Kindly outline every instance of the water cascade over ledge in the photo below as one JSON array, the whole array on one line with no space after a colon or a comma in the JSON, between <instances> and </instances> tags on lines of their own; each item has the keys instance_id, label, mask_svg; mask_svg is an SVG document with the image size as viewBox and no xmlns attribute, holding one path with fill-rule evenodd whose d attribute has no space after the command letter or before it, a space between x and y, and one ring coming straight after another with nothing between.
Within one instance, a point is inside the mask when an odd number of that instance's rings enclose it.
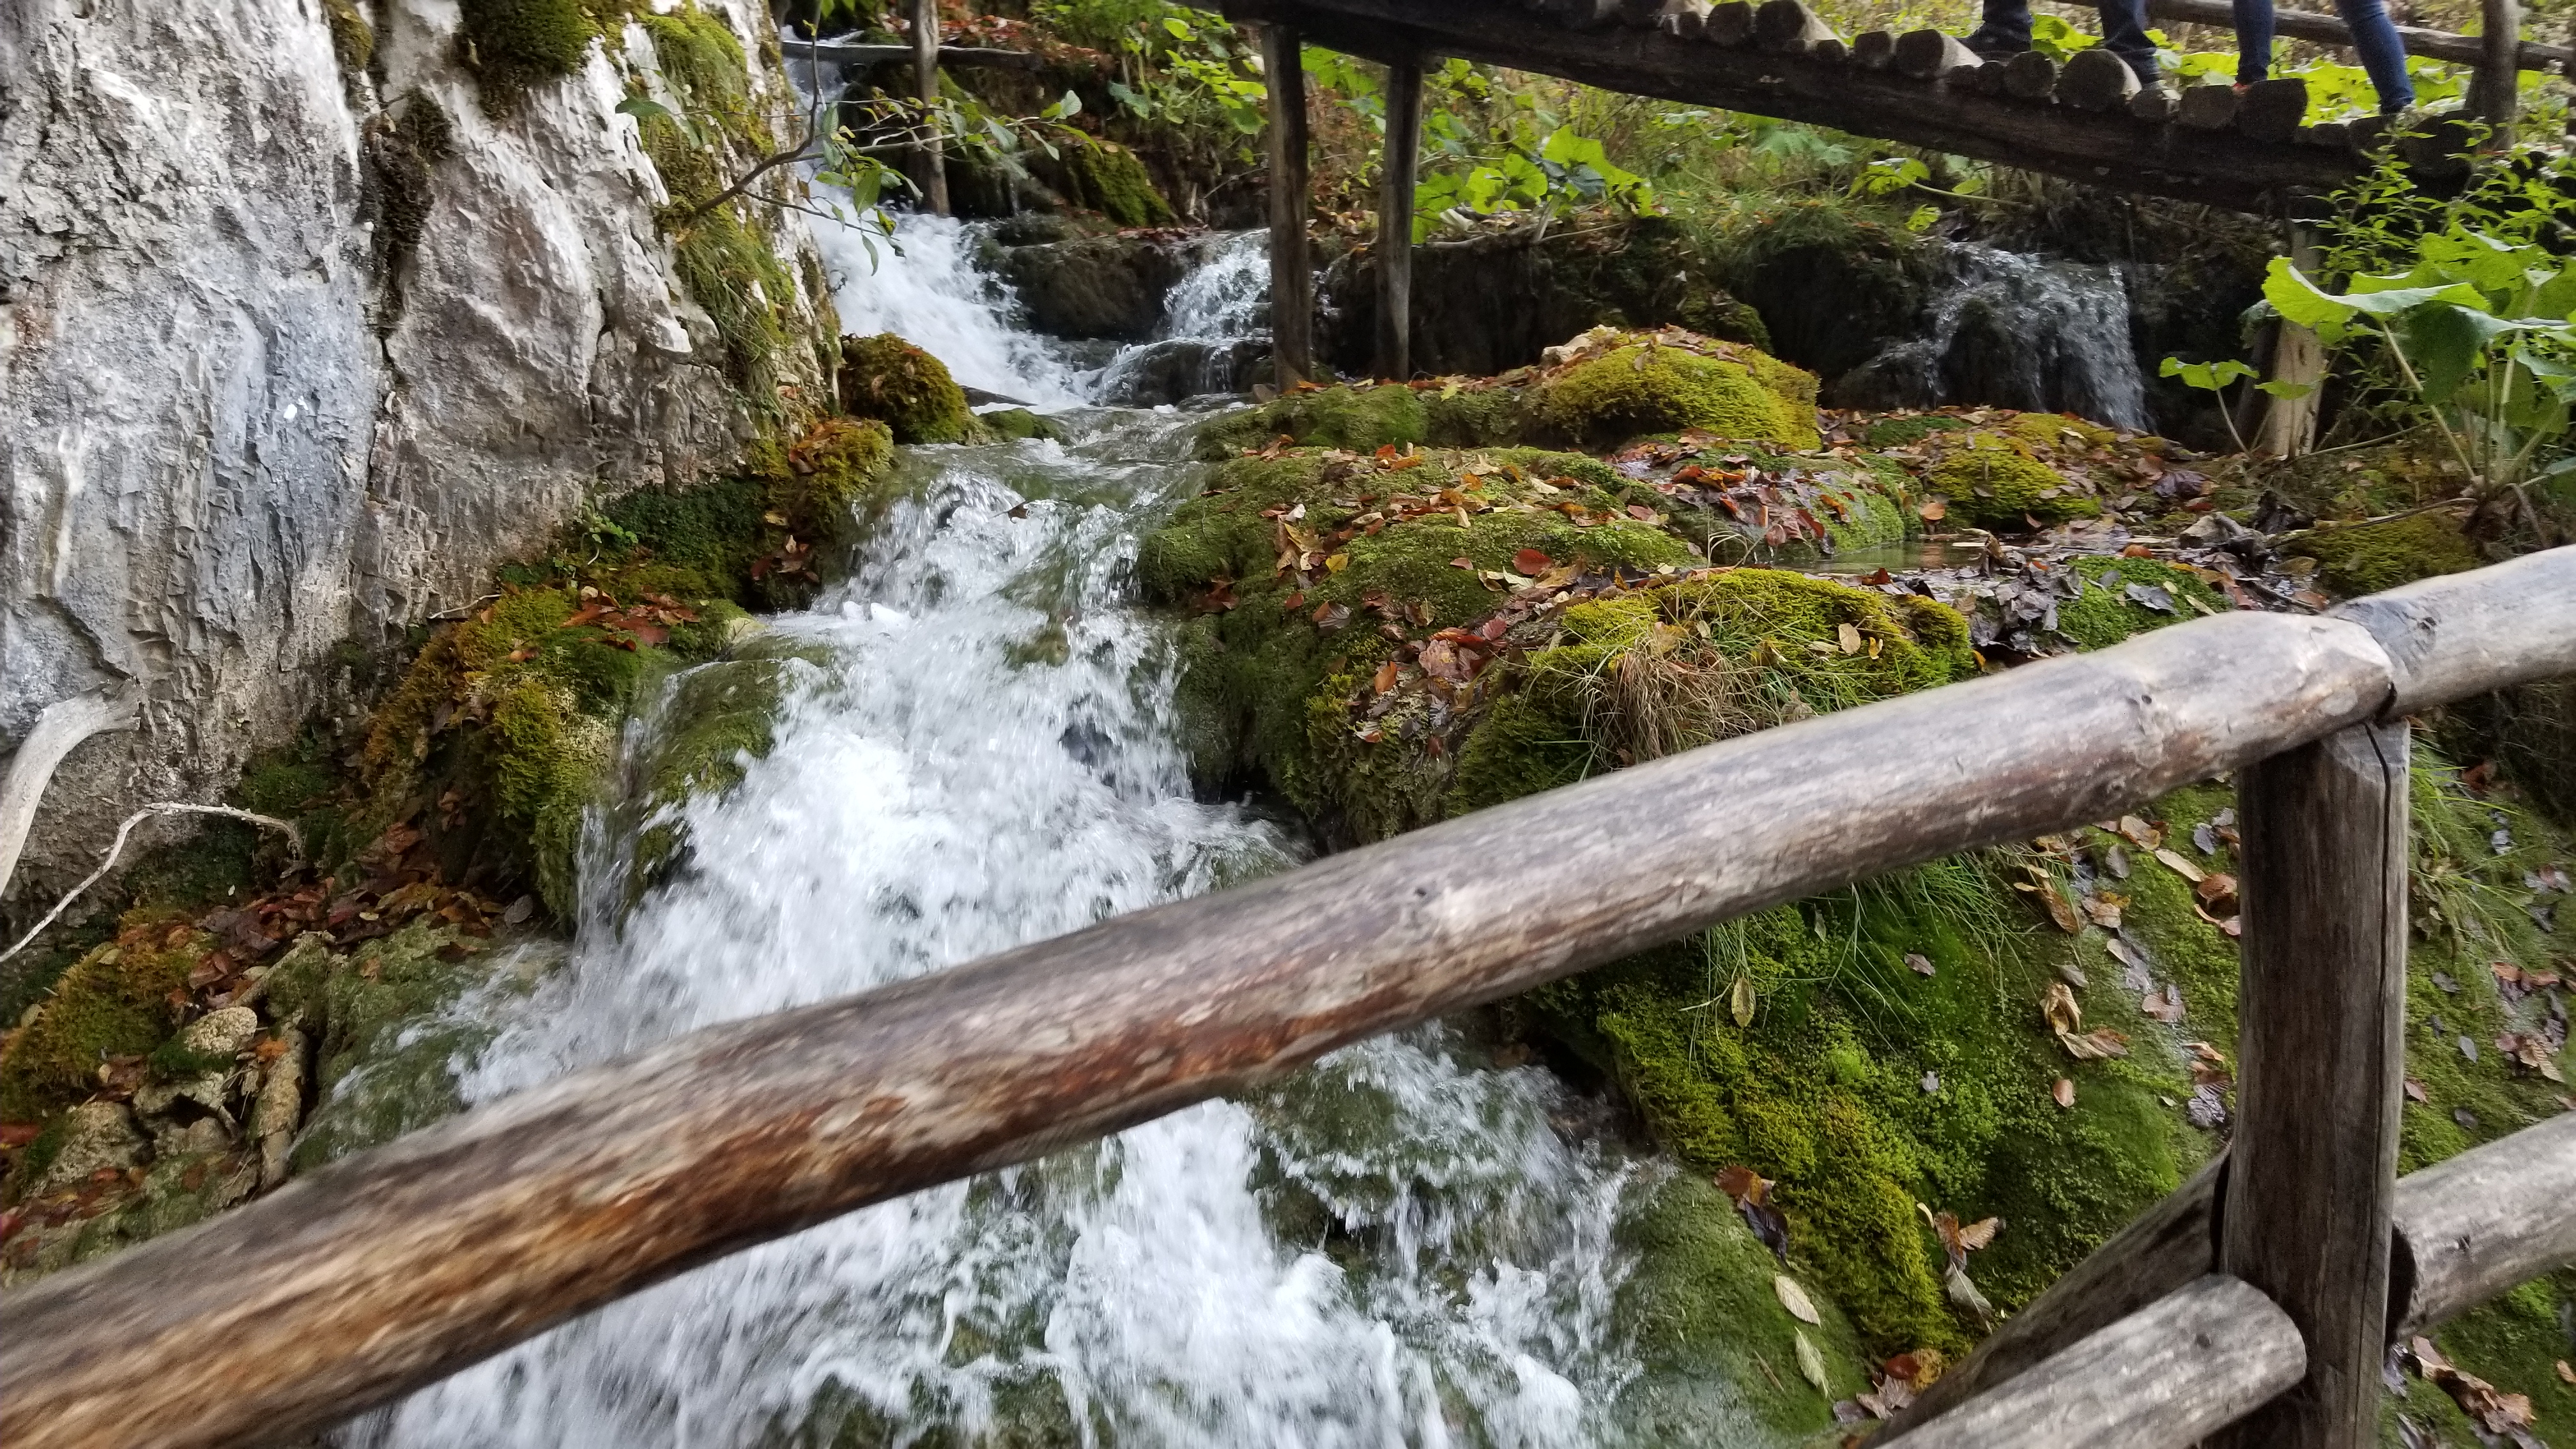
<instances>
[{"instance_id":1,"label":"water cascade over ledge","mask_svg":"<svg viewBox=\"0 0 2576 1449\"><path fill-rule=\"evenodd\" d=\"M897 1444L1574 1446L1631 1442L1640 1371L1614 1303L1631 1265L1618 1231L1670 1169L1623 1153L1591 1103L1536 1065L1497 1067L1458 1029L1437 1027L1359 1045L1251 1099L1211 1102L1032 1164L868 1209L710 1265L553 1331L361 1422L347 1442L386 1446ZM733 790L687 802L688 864L628 910L619 834L594 822L573 959L533 991L481 1003L497 1033L466 1067L468 1097L479 1102L710 1023L861 991L1293 863L1297 835L1246 806L1193 800L1178 747L1171 626L1133 605L1125 579L1142 532L1200 484L1183 417L1097 410L1068 415L1075 441L910 450L911 496L873 537L856 572L806 612L769 621L770 639L793 663L773 747ZM1047 347L1006 327L948 223L913 222L903 250L842 276L839 309L854 328L903 327L974 385L1026 398L1065 399L1079 383ZM1732 1444L1766 1441L1721 1382L1651 1396ZM1224 272L1204 279L1211 329L1257 318ZM630 756L686 723L666 704L629 730Z\"/></svg>"}]
</instances>

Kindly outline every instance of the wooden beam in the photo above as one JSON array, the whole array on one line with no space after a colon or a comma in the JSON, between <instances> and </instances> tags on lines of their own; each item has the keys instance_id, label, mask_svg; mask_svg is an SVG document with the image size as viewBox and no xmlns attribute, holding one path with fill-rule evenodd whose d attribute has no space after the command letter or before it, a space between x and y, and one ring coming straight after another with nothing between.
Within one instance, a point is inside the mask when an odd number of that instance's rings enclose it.
<instances>
[{"instance_id":1,"label":"wooden beam","mask_svg":"<svg viewBox=\"0 0 2576 1449\"><path fill-rule=\"evenodd\" d=\"M938 130L940 28L936 0L911 0L911 36L916 96L923 106L923 140L918 154L924 206L934 215L946 217L951 211L944 165L944 146Z\"/></svg>"},{"instance_id":2,"label":"wooden beam","mask_svg":"<svg viewBox=\"0 0 2576 1449\"><path fill-rule=\"evenodd\" d=\"M1312 371L1313 277L1308 251L1309 146L1302 60L1303 35L1287 25L1272 23L1259 28L1269 103L1268 131L1271 304L1272 333L1276 382L1284 390L1308 378Z\"/></svg>"},{"instance_id":3,"label":"wooden beam","mask_svg":"<svg viewBox=\"0 0 2576 1449\"><path fill-rule=\"evenodd\" d=\"M2077 1341L2143 1309L2213 1271L2218 1254L2212 1205L2225 1176L2225 1159L2223 1154L2123 1229L2003 1323L1964 1360L1943 1373L1888 1425L1890 1437L1903 1433L2035 1367Z\"/></svg>"},{"instance_id":4,"label":"wooden beam","mask_svg":"<svg viewBox=\"0 0 2576 1449\"><path fill-rule=\"evenodd\" d=\"M2398 1179L2392 1206L2390 1299L2386 1316L2398 1341L2449 1320L2550 1271L2576 1263L2576 1113L2566 1113ZM2031 1369L2070 1343L2210 1272L2217 1257L2215 1200L2224 1188L2223 1156L2146 1212L2018 1312L1931 1385L1887 1427L1891 1437Z\"/></svg>"},{"instance_id":5,"label":"wooden beam","mask_svg":"<svg viewBox=\"0 0 2576 1449\"><path fill-rule=\"evenodd\" d=\"M2360 166L2354 154L2315 147L2264 144L2230 131L2203 134L2139 121L2123 113L2092 114L2061 106L2039 106L1854 64L1843 46L1795 56L1718 43L1722 19L1742 11L1750 41L1751 8L1714 5L1705 20L1706 40L1692 43L1662 29L1567 29L1539 14L1485 0L1224 0L1225 13L1242 22L1288 22L1317 44L1389 63L1409 54L1440 54L1549 74L1607 89L1819 125L2111 187L2256 212L2269 211L2290 190L2327 191L2345 183Z\"/></svg>"},{"instance_id":6,"label":"wooden beam","mask_svg":"<svg viewBox=\"0 0 2576 1449\"><path fill-rule=\"evenodd\" d=\"M2300 1381L2304 1358L2300 1337L2289 1317L2257 1290L2231 1277L2212 1273L2096 1331L1987 1394L1880 1442L1923 1449L2187 1449Z\"/></svg>"},{"instance_id":7,"label":"wooden beam","mask_svg":"<svg viewBox=\"0 0 2576 1449\"><path fill-rule=\"evenodd\" d=\"M1730 918L1923 860L2096 821L2412 700L2420 706L2514 681L2532 660L2576 653L2576 547L2405 590L2416 645L2394 658L2368 627L2342 619L2238 612L2155 631L2122 645L1755 733L1446 822L1245 886L1157 908L861 996L710 1028L568 1076L311 1174L242 1209L0 1296L0 1441L16 1449L166 1448L286 1440L357 1413L687 1268L868 1204L1033 1157L1280 1076L1341 1045L1507 996ZM2448 633L2454 603L2487 634ZM2473 654L2486 671L2452 666L2445 651Z\"/></svg>"},{"instance_id":8,"label":"wooden beam","mask_svg":"<svg viewBox=\"0 0 2576 1449\"><path fill-rule=\"evenodd\" d=\"M2391 1315L2399 1341L2466 1312L2536 1277L2576 1263L2576 1111L2558 1116L2400 1179L2393 1209L2399 1229L2397 1277L2410 1287L2402 1308Z\"/></svg>"},{"instance_id":9,"label":"wooden beam","mask_svg":"<svg viewBox=\"0 0 2576 1449\"><path fill-rule=\"evenodd\" d=\"M2212 1439L2213 1449L2365 1449L2376 1442L2379 1379L2388 1325L2390 1239L2402 1101L2407 943L2409 730L2402 722L2357 725L2239 772L2242 916L2237 1113L2221 1226L2220 1268L2263 1291L2296 1322L2306 1345L2306 1374L2298 1386Z\"/></svg>"},{"instance_id":10,"label":"wooden beam","mask_svg":"<svg viewBox=\"0 0 2576 1449\"><path fill-rule=\"evenodd\" d=\"M912 45L787 41L783 48L790 59L810 59L823 63L850 66L869 66L896 63L914 64L918 54ZM982 47L940 45L937 52L937 64L944 67L989 68L1036 70L1042 68L1044 58L1034 53Z\"/></svg>"},{"instance_id":11,"label":"wooden beam","mask_svg":"<svg viewBox=\"0 0 2576 1449\"><path fill-rule=\"evenodd\" d=\"M1384 95L1385 135L1381 158L1382 185L1376 249L1378 269L1376 376L1401 382L1410 379L1410 283L1413 247L1413 226L1424 74L1419 60L1390 66Z\"/></svg>"},{"instance_id":12,"label":"wooden beam","mask_svg":"<svg viewBox=\"0 0 2576 1449\"><path fill-rule=\"evenodd\" d=\"M2407 53L2475 67L2489 61L2488 38L2401 25L2395 28ZM2153 19L2212 26L2233 31L2233 12L2229 0L2146 0L2146 11ZM2274 17L2276 33L2349 49L2351 42L2349 28L2336 16L2308 12L2276 11ZM2521 40L2514 47L2514 62L2521 70L2562 71L2576 58L2576 49ZM2513 34L2511 27L2500 34Z\"/></svg>"}]
</instances>

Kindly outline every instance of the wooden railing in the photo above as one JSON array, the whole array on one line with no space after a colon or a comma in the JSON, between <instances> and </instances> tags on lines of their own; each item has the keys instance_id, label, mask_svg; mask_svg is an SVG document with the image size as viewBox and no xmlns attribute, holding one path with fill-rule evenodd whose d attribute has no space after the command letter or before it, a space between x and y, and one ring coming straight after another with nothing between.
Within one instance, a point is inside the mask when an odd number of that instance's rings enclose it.
<instances>
[{"instance_id":1,"label":"wooden railing","mask_svg":"<svg viewBox=\"0 0 2576 1449\"><path fill-rule=\"evenodd\" d=\"M1953 1404L1906 1434L1917 1442L2183 1444L2254 1411L2281 1440L2340 1445L2354 1395L2373 1388L2387 1324L2431 1322L2576 1253L2576 1129L2564 1118L2397 1184L2391 1179L2404 921L2404 715L2507 685L2576 672L2576 547L2361 599L2327 617L2239 613L2173 626L2119 646L1757 733L1481 812L1214 895L1161 907L856 997L703 1030L505 1100L300 1179L248 1207L0 1297L0 1439L13 1449L274 1442L333 1423L690 1267L862 1206L1019 1161L1281 1076L1340 1046L1517 992L1730 918L1954 851L2016 841L2116 815L2184 784L2237 770L2245 845L2245 1037L2235 1155L2105 1248L1959 1368ZM2299 1009L2280 1010L2278 972L2300 972ZM2140 1366L2188 1358L2187 1388Z\"/></svg>"}]
</instances>

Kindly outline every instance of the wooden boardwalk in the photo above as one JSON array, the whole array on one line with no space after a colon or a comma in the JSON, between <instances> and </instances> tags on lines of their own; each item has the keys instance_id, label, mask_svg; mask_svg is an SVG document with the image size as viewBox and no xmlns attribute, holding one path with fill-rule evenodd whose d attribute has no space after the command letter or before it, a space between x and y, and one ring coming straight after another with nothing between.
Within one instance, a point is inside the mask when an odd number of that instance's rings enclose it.
<instances>
[{"instance_id":1,"label":"wooden boardwalk","mask_svg":"<svg viewBox=\"0 0 2576 1449\"><path fill-rule=\"evenodd\" d=\"M2132 102L2113 88L2072 88L2041 56L2014 64L1978 64L1960 48L1939 49L1931 33L1835 38L1792 0L1699 7L1599 0L1532 8L1513 0L1222 0L1230 19L1291 29L1309 42L1401 67L1444 55L1559 76L1605 89L1802 122L2110 187L2259 213L2276 212L2289 192L2332 189L2360 167L2359 145L2378 139L2375 123L2356 136L2344 126L2302 127L2304 93L2238 106L2228 86L2198 87L2180 103Z\"/></svg>"}]
</instances>

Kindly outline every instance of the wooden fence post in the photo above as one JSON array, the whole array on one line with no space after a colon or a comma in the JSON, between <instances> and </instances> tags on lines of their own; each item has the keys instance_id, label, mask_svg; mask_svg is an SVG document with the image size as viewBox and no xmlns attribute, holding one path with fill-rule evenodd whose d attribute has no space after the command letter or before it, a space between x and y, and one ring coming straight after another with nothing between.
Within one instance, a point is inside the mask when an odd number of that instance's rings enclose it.
<instances>
[{"instance_id":1,"label":"wooden fence post","mask_svg":"<svg viewBox=\"0 0 2576 1449\"><path fill-rule=\"evenodd\" d=\"M2218 1449L2365 1449L2375 1441L2380 1371L2386 1346L2390 1236L2402 1089L2408 853L2408 729L2403 725L2361 724L2246 767L2237 775L2243 846L2238 1115L2222 1214L2220 1268L2262 1290L2287 1312L2307 1342L2307 1373L2300 1385L2208 1442Z\"/></svg>"},{"instance_id":2,"label":"wooden fence post","mask_svg":"<svg viewBox=\"0 0 2576 1449\"><path fill-rule=\"evenodd\" d=\"M2509 145L2518 109L2520 0L2482 0L2482 56L2471 89L2471 108L2476 117L2497 129L2489 144L2495 146Z\"/></svg>"},{"instance_id":3,"label":"wooden fence post","mask_svg":"<svg viewBox=\"0 0 2576 1449\"><path fill-rule=\"evenodd\" d=\"M921 122L925 129L923 144L917 154L924 206L934 215L948 216L951 208L944 168L944 147L937 130L936 107L940 95L938 62L940 30L936 0L911 0L911 36L917 97L925 107Z\"/></svg>"},{"instance_id":4,"label":"wooden fence post","mask_svg":"<svg viewBox=\"0 0 2576 1449\"><path fill-rule=\"evenodd\" d=\"M1261 43L1271 113L1268 139L1272 332L1277 384L1284 390L1307 378L1311 370L1313 303L1307 229L1309 173L1308 132L1302 66L1302 37L1295 29L1274 23L1261 26Z\"/></svg>"},{"instance_id":5,"label":"wooden fence post","mask_svg":"<svg viewBox=\"0 0 2576 1449\"><path fill-rule=\"evenodd\" d=\"M1412 226L1418 165L1423 79L1419 58L1389 66L1385 92L1385 134L1381 158L1382 186L1378 233L1378 296L1375 374L1401 383L1410 378L1410 277L1412 257Z\"/></svg>"}]
</instances>

